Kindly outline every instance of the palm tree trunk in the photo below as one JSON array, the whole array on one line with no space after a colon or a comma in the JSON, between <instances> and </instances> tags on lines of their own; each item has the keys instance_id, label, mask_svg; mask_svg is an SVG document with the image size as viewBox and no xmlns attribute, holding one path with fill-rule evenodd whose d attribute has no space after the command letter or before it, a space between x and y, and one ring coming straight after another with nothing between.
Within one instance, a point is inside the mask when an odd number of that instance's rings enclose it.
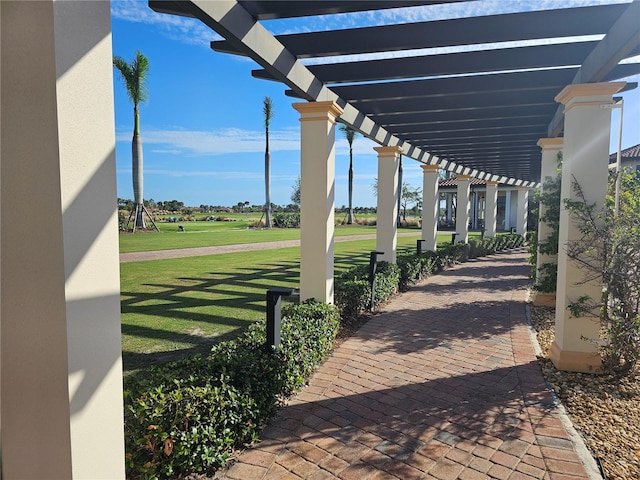
<instances>
[{"instance_id":1,"label":"palm tree trunk","mask_svg":"<svg viewBox=\"0 0 640 480\"><path fill-rule=\"evenodd\" d=\"M348 185L348 211L347 224L353 224L353 178L354 176L352 158L352 151L350 147L350 161Z\"/></svg>"},{"instance_id":2,"label":"palm tree trunk","mask_svg":"<svg viewBox=\"0 0 640 480\"><path fill-rule=\"evenodd\" d=\"M402 194L403 176L402 159L402 155L400 155L399 159L398 182L397 201L398 205L397 216L397 226L400 227L401 225L401 210Z\"/></svg>"},{"instance_id":3,"label":"palm tree trunk","mask_svg":"<svg viewBox=\"0 0 640 480\"><path fill-rule=\"evenodd\" d=\"M270 163L269 140L269 131L267 127L266 132L266 139L265 162L265 228L271 228L271 212L270 189Z\"/></svg>"},{"instance_id":4,"label":"palm tree trunk","mask_svg":"<svg viewBox=\"0 0 640 480\"><path fill-rule=\"evenodd\" d=\"M135 228L145 228L143 201L143 155L142 142L139 131L139 114L137 108L134 108L134 132L132 142L132 175L133 179L134 209L136 211Z\"/></svg>"}]
</instances>

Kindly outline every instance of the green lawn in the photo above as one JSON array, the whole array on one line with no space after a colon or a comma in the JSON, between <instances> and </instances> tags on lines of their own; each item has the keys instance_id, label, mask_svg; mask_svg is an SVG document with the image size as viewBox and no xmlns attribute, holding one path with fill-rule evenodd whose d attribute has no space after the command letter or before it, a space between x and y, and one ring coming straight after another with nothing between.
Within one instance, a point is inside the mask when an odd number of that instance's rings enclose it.
<instances>
[{"instance_id":1,"label":"green lawn","mask_svg":"<svg viewBox=\"0 0 640 480\"><path fill-rule=\"evenodd\" d=\"M300 229L248 229L248 221L240 221L228 222L203 222L157 223L161 232L121 233L119 239L121 253L198 247L289 240L300 239ZM335 236L375 234L375 226L346 225L336 227ZM414 232L419 236L419 229L400 228L399 232ZM182 225L186 231L179 233L177 225Z\"/></svg>"},{"instance_id":2,"label":"green lawn","mask_svg":"<svg viewBox=\"0 0 640 480\"><path fill-rule=\"evenodd\" d=\"M124 365L127 372L194 353L208 351L215 342L235 336L251 323L265 318L265 292L270 287L286 287L295 288L299 286L299 247L186 258L125 263L120 264L121 282L122 336ZM167 232L158 234L146 233L124 236L131 250L151 250L202 245L202 239L210 239L208 245L234 244L299 238L299 229L245 230L222 229L214 222L194 222L193 228L184 233ZM369 252L375 249L375 239L335 243L335 271L338 273L355 265L369 262ZM400 229L416 235L398 237L398 250L407 249L413 250L420 233L418 229ZM375 227L350 226L336 228L336 235L375 234ZM440 242L450 242L451 233L441 233L438 238ZM195 229L204 224L204 229L199 232Z\"/></svg>"}]
</instances>

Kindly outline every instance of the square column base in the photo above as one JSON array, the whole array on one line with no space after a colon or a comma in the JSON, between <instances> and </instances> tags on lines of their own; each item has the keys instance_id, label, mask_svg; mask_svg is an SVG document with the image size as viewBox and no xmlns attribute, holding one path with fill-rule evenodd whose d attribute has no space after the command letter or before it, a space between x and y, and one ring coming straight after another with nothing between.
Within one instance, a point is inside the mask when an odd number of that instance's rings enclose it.
<instances>
[{"instance_id":1,"label":"square column base","mask_svg":"<svg viewBox=\"0 0 640 480\"><path fill-rule=\"evenodd\" d=\"M559 370L593 374L598 373L602 373L601 364L601 358L599 353L595 352L580 352L562 351L554 340L550 348L549 356L555 367Z\"/></svg>"},{"instance_id":2,"label":"square column base","mask_svg":"<svg viewBox=\"0 0 640 480\"><path fill-rule=\"evenodd\" d=\"M554 307L555 309L556 303L556 296L555 292L548 293L536 291L534 294L532 302L533 306L542 307Z\"/></svg>"}]
</instances>

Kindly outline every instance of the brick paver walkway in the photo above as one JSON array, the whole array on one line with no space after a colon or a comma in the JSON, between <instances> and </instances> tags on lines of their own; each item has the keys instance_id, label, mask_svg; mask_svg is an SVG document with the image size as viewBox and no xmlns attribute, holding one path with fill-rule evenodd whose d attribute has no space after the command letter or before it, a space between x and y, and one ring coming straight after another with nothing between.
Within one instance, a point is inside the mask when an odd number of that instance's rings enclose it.
<instances>
[{"instance_id":1,"label":"brick paver walkway","mask_svg":"<svg viewBox=\"0 0 640 480\"><path fill-rule=\"evenodd\" d=\"M575 447L580 444L566 430L536 360L526 319L524 303L528 270L524 251L499 254L465 263L430 278L395 299L357 333L339 346L311 379L307 387L295 396L263 432L261 443L243 453L230 468L215 477L242 480L337 479L348 480L419 479L462 479L563 480L597 478L589 459Z\"/></svg>"}]
</instances>

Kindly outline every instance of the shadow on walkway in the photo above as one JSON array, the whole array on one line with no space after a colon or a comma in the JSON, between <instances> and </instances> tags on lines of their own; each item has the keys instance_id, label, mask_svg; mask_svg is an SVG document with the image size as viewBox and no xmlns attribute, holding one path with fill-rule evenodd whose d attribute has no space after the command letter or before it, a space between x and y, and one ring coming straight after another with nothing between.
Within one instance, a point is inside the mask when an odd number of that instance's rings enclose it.
<instances>
[{"instance_id":1,"label":"shadow on walkway","mask_svg":"<svg viewBox=\"0 0 640 480\"><path fill-rule=\"evenodd\" d=\"M567 432L537 364L526 319L524 301L529 274L523 250L468 262L431 277L395 299L334 351L310 380L309 384L287 404L263 431L262 441L239 456L232 466L215 477L222 479L347 479L369 480L392 479L590 479L592 465L576 450L576 440Z\"/></svg>"}]
</instances>

